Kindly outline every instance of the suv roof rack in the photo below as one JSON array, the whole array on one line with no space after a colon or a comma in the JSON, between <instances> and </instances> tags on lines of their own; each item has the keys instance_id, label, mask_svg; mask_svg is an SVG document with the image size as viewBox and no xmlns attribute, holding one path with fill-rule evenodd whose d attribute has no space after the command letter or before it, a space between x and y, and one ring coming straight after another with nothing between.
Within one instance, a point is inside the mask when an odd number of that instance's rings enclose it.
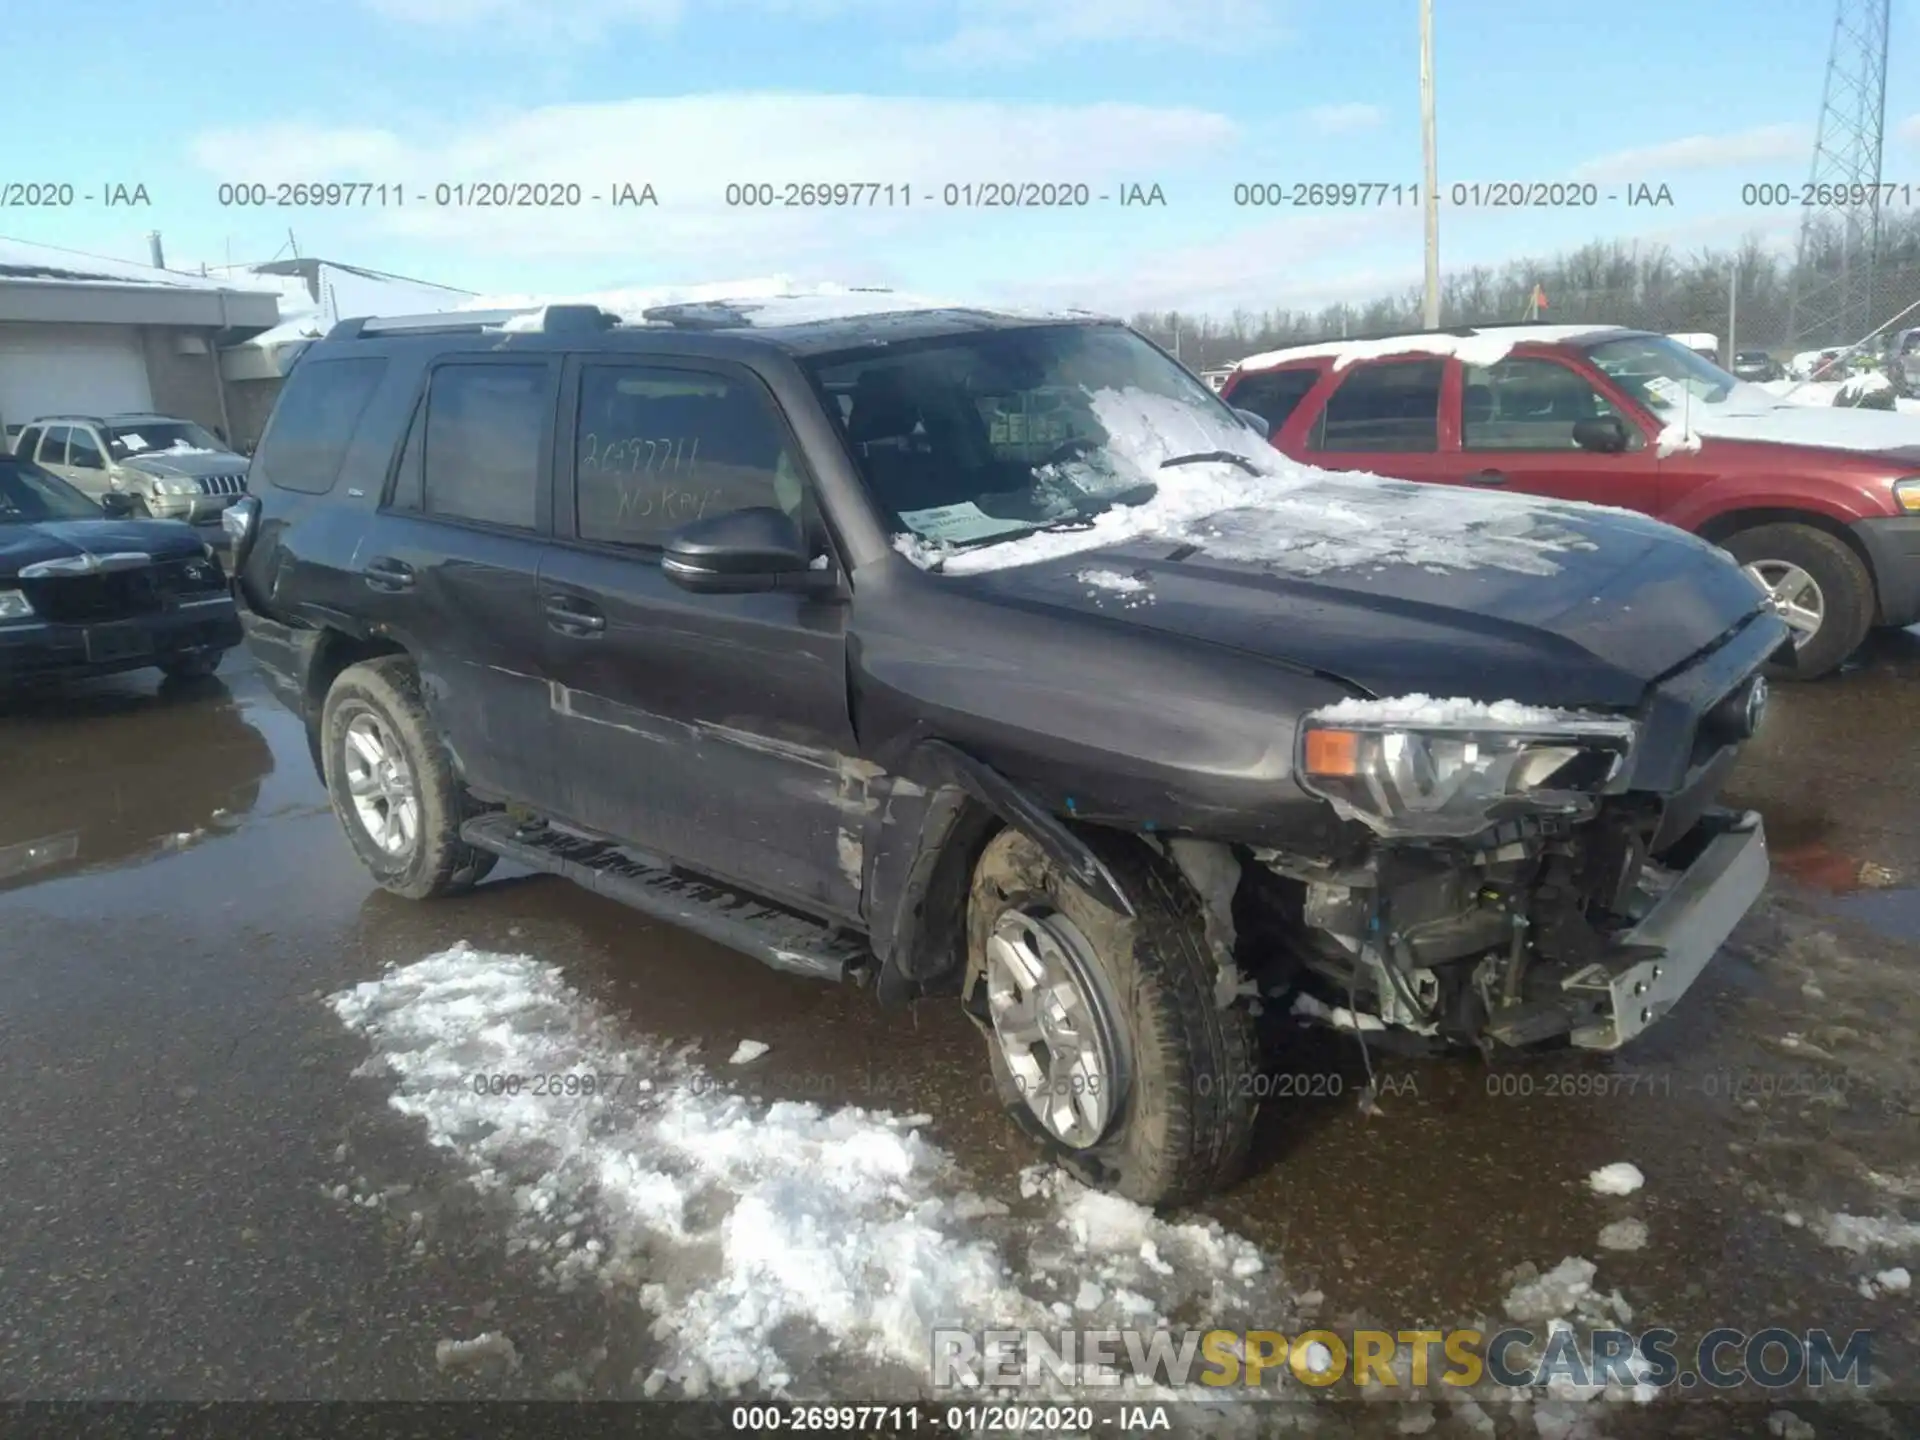
<instances>
[{"instance_id":1,"label":"suv roof rack","mask_svg":"<svg viewBox=\"0 0 1920 1440\"><path fill-rule=\"evenodd\" d=\"M565 334L597 332L618 326L619 317L592 304L558 304L508 309L463 311L400 316L350 318L339 321L327 333L326 340L346 340L393 335L475 333L502 327L523 317L538 316L538 324L515 326L530 333Z\"/></svg>"}]
</instances>

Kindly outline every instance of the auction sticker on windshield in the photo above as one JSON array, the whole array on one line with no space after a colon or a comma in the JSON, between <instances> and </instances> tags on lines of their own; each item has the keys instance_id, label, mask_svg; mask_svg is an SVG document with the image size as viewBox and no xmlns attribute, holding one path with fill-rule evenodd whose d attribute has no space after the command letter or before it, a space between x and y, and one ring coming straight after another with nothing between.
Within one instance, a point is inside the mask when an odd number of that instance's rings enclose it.
<instances>
[{"instance_id":1,"label":"auction sticker on windshield","mask_svg":"<svg viewBox=\"0 0 1920 1440\"><path fill-rule=\"evenodd\" d=\"M989 516L971 501L919 510L899 512L901 521L924 538L964 543L1032 529L1032 522Z\"/></svg>"}]
</instances>

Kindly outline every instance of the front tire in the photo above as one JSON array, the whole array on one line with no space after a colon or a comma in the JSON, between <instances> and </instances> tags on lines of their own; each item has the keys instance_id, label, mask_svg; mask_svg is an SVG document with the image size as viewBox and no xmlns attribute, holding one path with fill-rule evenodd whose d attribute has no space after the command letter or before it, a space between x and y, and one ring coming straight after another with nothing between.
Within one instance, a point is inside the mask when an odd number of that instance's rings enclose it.
<instances>
[{"instance_id":1,"label":"front tire","mask_svg":"<svg viewBox=\"0 0 1920 1440\"><path fill-rule=\"evenodd\" d=\"M1138 911L1131 921L1108 910L1051 865L1029 837L1009 828L990 841L976 868L968 910L968 1010L985 1031L996 1096L1017 1125L1078 1180L1146 1205L1167 1206L1192 1202L1234 1181L1245 1165L1255 1115L1253 1022L1243 1000L1221 1009L1201 902L1176 869L1131 838L1086 835Z\"/></svg>"},{"instance_id":2,"label":"front tire","mask_svg":"<svg viewBox=\"0 0 1920 1440\"><path fill-rule=\"evenodd\" d=\"M1758 526L1732 535L1724 546L1757 581L1772 592L1794 634L1795 662L1770 666L1768 672L1782 679L1811 680L1836 670L1863 642L1875 616L1875 599L1871 575L1863 561L1842 539L1809 525L1782 523Z\"/></svg>"},{"instance_id":3,"label":"front tire","mask_svg":"<svg viewBox=\"0 0 1920 1440\"><path fill-rule=\"evenodd\" d=\"M320 743L325 782L335 812L355 853L382 887L407 899L435 898L468 890L492 870L496 856L465 844L459 837L460 824L475 811L428 716L411 661L392 655L350 666L335 679L326 697L321 718Z\"/></svg>"}]
</instances>

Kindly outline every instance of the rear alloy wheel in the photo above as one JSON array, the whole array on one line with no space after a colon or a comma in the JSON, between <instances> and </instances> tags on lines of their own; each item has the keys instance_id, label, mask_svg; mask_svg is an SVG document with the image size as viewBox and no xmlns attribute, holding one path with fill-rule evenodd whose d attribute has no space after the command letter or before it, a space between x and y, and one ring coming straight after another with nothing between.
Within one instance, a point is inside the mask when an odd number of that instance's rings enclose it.
<instances>
[{"instance_id":1,"label":"rear alloy wheel","mask_svg":"<svg viewBox=\"0 0 1920 1440\"><path fill-rule=\"evenodd\" d=\"M1253 1022L1244 999L1222 1008L1216 997L1217 966L1208 942L1202 903L1175 867L1132 837L1081 831L1136 908L1131 920L1107 909L1056 868L1024 833L1008 828L991 840L976 867L968 908L966 1009L985 1034L994 1091L1006 1113L1047 1155L1083 1182L1149 1206L1187 1204L1233 1181L1245 1164L1255 1113Z\"/></svg>"},{"instance_id":2,"label":"rear alloy wheel","mask_svg":"<svg viewBox=\"0 0 1920 1440\"><path fill-rule=\"evenodd\" d=\"M1759 526L1733 535L1724 543L1746 572L1770 596L1774 610L1790 628L1794 647L1794 663L1768 667L1771 674L1784 679L1813 679L1835 670L1863 641L1871 625L1875 607L1871 576L1857 554L1840 538L1812 526L1784 523Z\"/></svg>"},{"instance_id":3,"label":"rear alloy wheel","mask_svg":"<svg viewBox=\"0 0 1920 1440\"><path fill-rule=\"evenodd\" d=\"M327 791L351 846L380 885L404 898L425 899L467 890L492 870L496 857L462 842L459 826L475 809L459 782L420 695L418 680L408 659L396 656L361 662L342 671L328 692L320 724L320 749Z\"/></svg>"}]
</instances>

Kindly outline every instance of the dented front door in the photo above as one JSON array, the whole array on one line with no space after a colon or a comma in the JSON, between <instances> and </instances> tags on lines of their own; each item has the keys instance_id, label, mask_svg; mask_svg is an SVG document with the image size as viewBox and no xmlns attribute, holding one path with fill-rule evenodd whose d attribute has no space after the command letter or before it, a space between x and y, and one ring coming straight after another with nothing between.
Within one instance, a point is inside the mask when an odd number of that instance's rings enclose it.
<instances>
[{"instance_id":1,"label":"dented front door","mask_svg":"<svg viewBox=\"0 0 1920 1440\"><path fill-rule=\"evenodd\" d=\"M561 817L718 878L831 915L858 916L862 867L860 844L870 767L858 760L848 709L844 605L791 593L696 595L678 588L660 570L660 544L681 522L748 504L803 504L805 485L787 429L758 380L737 367L607 363L595 359L570 364L556 462L555 544L542 567L540 590L556 767L565 779L553 803Z\"/></svg>"}]
</instances>

